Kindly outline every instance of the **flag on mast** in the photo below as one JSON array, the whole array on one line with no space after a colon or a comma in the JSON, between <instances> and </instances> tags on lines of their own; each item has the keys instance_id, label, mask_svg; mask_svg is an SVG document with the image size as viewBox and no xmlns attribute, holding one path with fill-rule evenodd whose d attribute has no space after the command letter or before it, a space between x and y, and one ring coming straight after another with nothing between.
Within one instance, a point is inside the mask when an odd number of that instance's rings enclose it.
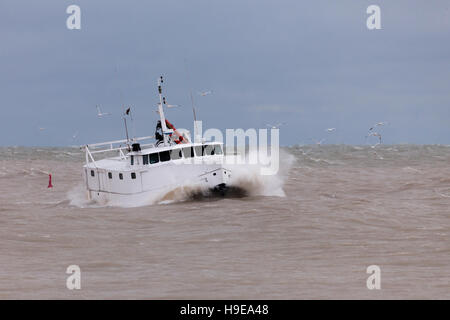
<instances>
[{"instance_id":1,"label":"flag on mast","mask_svg":"<svg viewBox=\"0 0 450 320\"><path fill-rule=\"evenodd\" d=\"M124 115L126 115L130 116L130 119L133 120L131 112L131 107L128 107L126 110Z\"/></svg>"}]
</instances>

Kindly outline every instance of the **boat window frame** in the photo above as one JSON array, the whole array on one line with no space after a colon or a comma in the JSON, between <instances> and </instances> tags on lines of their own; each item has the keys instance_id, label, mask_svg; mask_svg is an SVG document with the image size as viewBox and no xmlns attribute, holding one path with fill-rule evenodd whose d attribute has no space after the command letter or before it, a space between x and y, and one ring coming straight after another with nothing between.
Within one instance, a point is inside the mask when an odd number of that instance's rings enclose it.
<instances>
[{"instance_id":1,"label":"boat window frame","mask_svg":"<svg viewBox=\"0 0 450 320\"><path fill-rule=\"evenodd\" d=\"M204 155L204 150L203 145L196 145L198 146L194 146L195 156L198 157L203 157ZM201 154L199 156L198 154L198 150L201 150Z\"/></svg>"},{"instance_id":2,"label":"boat window frame","mask_svg":"<svg viewBox=\"0 0 450 320\"><path fill-rule=\"evenodd\" d=\"M113 172L108 172L108 178L111 179L113 178L112 173Z\"/></svg>"},{"instance_id":3,"label":"boat window frame","mask_svg":"<svg viewBox=\"0 0 450 320\"><path fill-rule=\"evenodd\" d=\"M160 162L167 162L171 160L171 157L170 150L166 150L164 151L160 151L159 154L159 158ZM163 158L161 156L161 154L166 154L166 153L168 154L168 158L164 158L164 161Z\"/></svg>"},{"instance_id":4,"label":"boat window frame","mask_svg":"<svg viewBox=\"0 0 450 320\"><path fill-rule=\"evenodd\" d=\"M183 159L183 153L181 148L175 148L170 150L170 160L178 160ZM178 157L176 158L172 157L172 154L175 153L175 155L177 151L178 153Z\"/></svg>"},{"instance_id":5,"label":"boat window frame","mask_svg":"<svg viewBox=\"0 0 450 320\"><path fill-rule=\"evenodd\" d=\"M131 172L131 179L134 180L135 180L137 176L136 177L136 172Z\"/></svg>"},{"instance_id":6,"label":"boat window frame","mask_svg":"<svg viewBox=\"0 0 450 320\"><path fill-rule=\"evenodd\" d=\"M149 163L149 154L146 154L142 156L143 165L148 165Z\"/></svg>"},{"instance_id":7,"label":"boat window frame","mask_svg":"<svg viewBox=\"0 0 450 320\"><path fill-rule=\"evenodd\" d=\"M188 146L190 147L186 147L182 148L183 157L187 159L187 158L191 158L195 157L193 146ZM191 155L187 156L187 151L185 150L187 150L190 149L190 154Z\"/></svg>"},{"instance_id":8,"label":"boat window frame","mask_svg":"<svg viewBox=\"0 0 450 320\"><path fill-rule=\"evenodd\" d=\"M207 144L203 145L203 152L204 156L211 156L215 155L215 145L213 144ZM210 151L210 153L208 153L206 152L210 149L209 148L211 148Z\"/></svg>"},{"instance_id":9,"label":"boat window frame","mask_svg":"<svg viewBox=\"0 0 450 320\"><path fill-rule=\"evenodd\" d=\"M215 146L214 144L214 149L215 155L222 155L224 154L223 151L222 145L218 144L216 144ZM217 147L219 151L220 150L219 154L218 152L217 154Z\"/></svg>"},{"instance_id":10,"label":"boat window frame","mask_svg":"<svg viewBox=\"0 0 450 320\"><path fill-rule=\"evenodd\" d=\"M123 173L119 173L119 179L122 180L123 180Z\"/></svg>"},{"instance_id":11,"label":"boat window frame","mask_svg":"<svg viewBox=\"0 0 450 320\"><path fill-rule=\"evenodd\" d=\"M149 156L149 164L152 165L160 162L159 153L160 152L153 152L155 153L150 153ZM156 155L157 159L157 161L153 162L152 161L152 156L155 155Z\"/></svg>"}]
</instances>

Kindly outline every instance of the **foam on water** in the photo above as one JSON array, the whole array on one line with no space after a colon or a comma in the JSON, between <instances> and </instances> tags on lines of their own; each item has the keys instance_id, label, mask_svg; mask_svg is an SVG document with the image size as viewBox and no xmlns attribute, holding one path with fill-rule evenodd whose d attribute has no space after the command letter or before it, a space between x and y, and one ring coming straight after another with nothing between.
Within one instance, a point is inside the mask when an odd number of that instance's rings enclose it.
<instances>
[{"instance_id":1,"label":"foam on water","mask_svg":"<svg viewBox=\"0 0 450 320\"><path fill-rule=\"evenodd\" d=\"M283 189L284 182L288 179L289 171L292 167L295 161L295 156L284 150L280 150L279 169L277 173L273 175L265 175L261 174L262 164L247 164L231 166L232 173L234 178L231 184L233 186L241 188L247 192L252 196L272 196L285 197L285 193ZM263 163L267 163L268 159L264 159ZM250 152L256 152L258 151L252 150Z\"/></svg>"}]
</instances>

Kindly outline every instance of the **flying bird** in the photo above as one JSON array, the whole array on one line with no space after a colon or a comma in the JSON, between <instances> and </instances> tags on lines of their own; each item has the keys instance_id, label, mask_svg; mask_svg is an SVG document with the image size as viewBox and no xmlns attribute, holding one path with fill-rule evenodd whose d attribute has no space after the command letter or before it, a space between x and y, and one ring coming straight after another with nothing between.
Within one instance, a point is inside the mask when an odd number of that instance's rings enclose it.
<instances>
[{"instance_id":1,"label":"flying bird","mask_svg":"<svg viewBox=\"0 0 450 320\"><path fill-rule=\"evenodd\" d=\"M277 129L281 126L286 124L283 122L278 122L275 124L266 124L266 126L272 129Z\"/></svg>"},{"instance_id":2,"label":"flying bird","mask_svg":"<svg viewBox=\"0 0 450 320\"><path fill-rule=\"evenodd\" d=\"M167 104L166 103L164 99L163 104L164 106L168 108L172 108L181 107L181 105L177 105ZM160 104L161 103L157 103L158 107ZM159 112L157 109L156 112Z\"/></svg>"},{"instance_id":3,"label":"flying bird","mask_svg":"<svg viewBox=\"0 0 450 320\"><path fill-rule=\"evenodd\" d=\"M335 131L337 129L335 128L329 128L327 129L326 130L326 131L331 132Z\"/></svg>"},{"instance_id":4,"label":"flying bird","mask_svg":"<svg viewBox=\"0 0 450 320\"><path fill-rule=\"evenodd\" d=\"M381 144L382 138L380 133L374 132L370 132L368 136L374 136L379 138L379 144Z\"/></svg>"},{"instance_id":5,"label":"flying bird","mask_svg":"<svg viewBox=\"0 0 450 320\"><path fill-rule=\"evenodd\" d=\"M379 122L375 124L368 130L371 131L375 128L379 126L383 126L387 124L389 122Z\"/></svg>"},{"instance_id":6,"label":"flying bird","mask_svg":"<svg viewBox=\"0 0 450 320\"><path fill-rule=\"evenodd\" d=\"M100 107L97 105L96 104L97 112L98 117L107 116L105 115L110 115L110 113L102 113Z\"/></svg>"},{"instance_id":7,"label":"flying bird","mask_svg":"<svg viewBox=\"0 0 450 320\"><path fill-rule=\"evenodd\" d=\"M210 90L208 91L199 92L199 95L204 96L211 94L212 94L212 91Z\"/></svg>"}]
</instances>

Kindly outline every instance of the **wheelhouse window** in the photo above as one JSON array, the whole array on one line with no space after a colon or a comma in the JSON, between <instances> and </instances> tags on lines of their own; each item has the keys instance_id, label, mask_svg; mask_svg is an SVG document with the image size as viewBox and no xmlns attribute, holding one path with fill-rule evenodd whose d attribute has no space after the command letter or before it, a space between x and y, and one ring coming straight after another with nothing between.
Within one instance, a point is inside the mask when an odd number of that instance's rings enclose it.
<instances>
[{"instance_id":1,"label":"wheelhouse window","mask_svg":"<svg viewBox=\"0 0 450 320\"><path fill-rule=\"evenodd\" d=\"M148 165L149 163L149 155L147 154L148 155L143 155L143 165Z\"/></svg>"},{"instance_id":2,"label":"wheelhouse window","mask_svg":"<svg viewBox=\"0 0 450 320\"><path fill-rule=\"evenodd\" d=\"M161 163L162 162L169 161L170 159L170 152L168 151L163 151L159 153Z\"/></svg>"},{"instance_id":3,"label":"wheelhouse window","mask_svg":"<svg viewBox=\"0 0 450 320\"><path fill-rule=\"evenodd\" d=\"M195 155L198 157L205 155L203 153L203 146L196 146L194 147L195 149Z\"/></svg>"},{"instance_id":4,"label":"wheelhouse window","mask_svg":"<svg viewBox=\"0 0 450 320\"><path fill-rule=\"evenodd\" d=\"M194 152L193 147L188 147L181 149L183 150L183 154L185 158L190 158L194 156Z\"/></svg>"},{"instance_id":5,"label":"wheelhouse window","mask_svg":"<svg viewBox=\"0 0 450 320\"><path fill-rule=\"evenodd\" d=\"M112 173L110 172L108 172L108 175L109 179L112 179Z\"/></svg>"},{"instance_id":6,"label":"wheelhouse window","mask_svg":"<svg viewBox=\"0 0 450 320\"><path fill-rule=\"evenodd\" d=\"M204 155L214 155L215 153L215 146L213 145L207 145L203 146L203 151Z\"/></svg>"},{"instance_id":7,"label":"wheelhouse window","mask_svg":"<svg viewBox=\"0 0 450 320\"><path fill-rule=\"evenodd\" d=\"M174 149L170 151L170 158L173 160L177 160L182 158L182 150L180 149Z\"/></svg>"},{"instance_id":8,"label":"wheelhouse window","mask_svg":"<svg viewBox=\"0 0 450 320\"><path fill-rule=\"evenodd\" d=\"M137 173L133 172L132 171L131 176L132 179L136 179L136 174Z\"/></svg>"},{"instance_id":9,"label":"wheelhouse window","mask_svg":"<svg viewBox=\"0 0 450 320\"><path fill-rule=\"evenodd\" d=\"M153 153L149 155L149 160L150 164L154 164L159 162L159 154L157 153Z\"/></svg>"},{"instance_id":10,"label":"wheelhouse window","mask_svg":"<svg viewBox=\"0 0 450 320\"><path fill-rule=\"evenodd\" d=\"M121 173L119 173L119 179L122 180L123 180L123 174Z\"/></svg>"},{"instance_id":11,"label":"wheelhouse window","mask_svg":"<svg viewBox=\"0 0 450 320\"><path fill-rule=\"evenodd\" d=\"M206 155L219 155L223 154L223 152L221 146L222 145L204 145L203 148L203 154Z\"/></svg>"},{"instance_id":12,"label":"wheelhouse window","mask_svg":"<svg viewBox=\"0 0 450 320\"><path fill-rule=\"evenodd\" d=\"M131 165L134 165L134 157L132 154L130 157Z\"/></svg>"},{"instance_id":13,"label":"wheelhouse window","mask_svg":"<svg viewBox=\"0 0 450 320\"><path fill-rule=\"evenodd\" d=\"M94 177L95 175L95 174L94 170L91 170L91 176Z\"/></svg>"},{"instance_id":14,"label":"wheelhouse window","mask_svg":"<svg viewBox=\"0 0 450 320\"><path fill-rule=\"evenodd\" d=\"M217 155L222 155L223 153L222 146L220 145L215 145L214 148L214 153Z\"/></svg>"}]
</instances>

